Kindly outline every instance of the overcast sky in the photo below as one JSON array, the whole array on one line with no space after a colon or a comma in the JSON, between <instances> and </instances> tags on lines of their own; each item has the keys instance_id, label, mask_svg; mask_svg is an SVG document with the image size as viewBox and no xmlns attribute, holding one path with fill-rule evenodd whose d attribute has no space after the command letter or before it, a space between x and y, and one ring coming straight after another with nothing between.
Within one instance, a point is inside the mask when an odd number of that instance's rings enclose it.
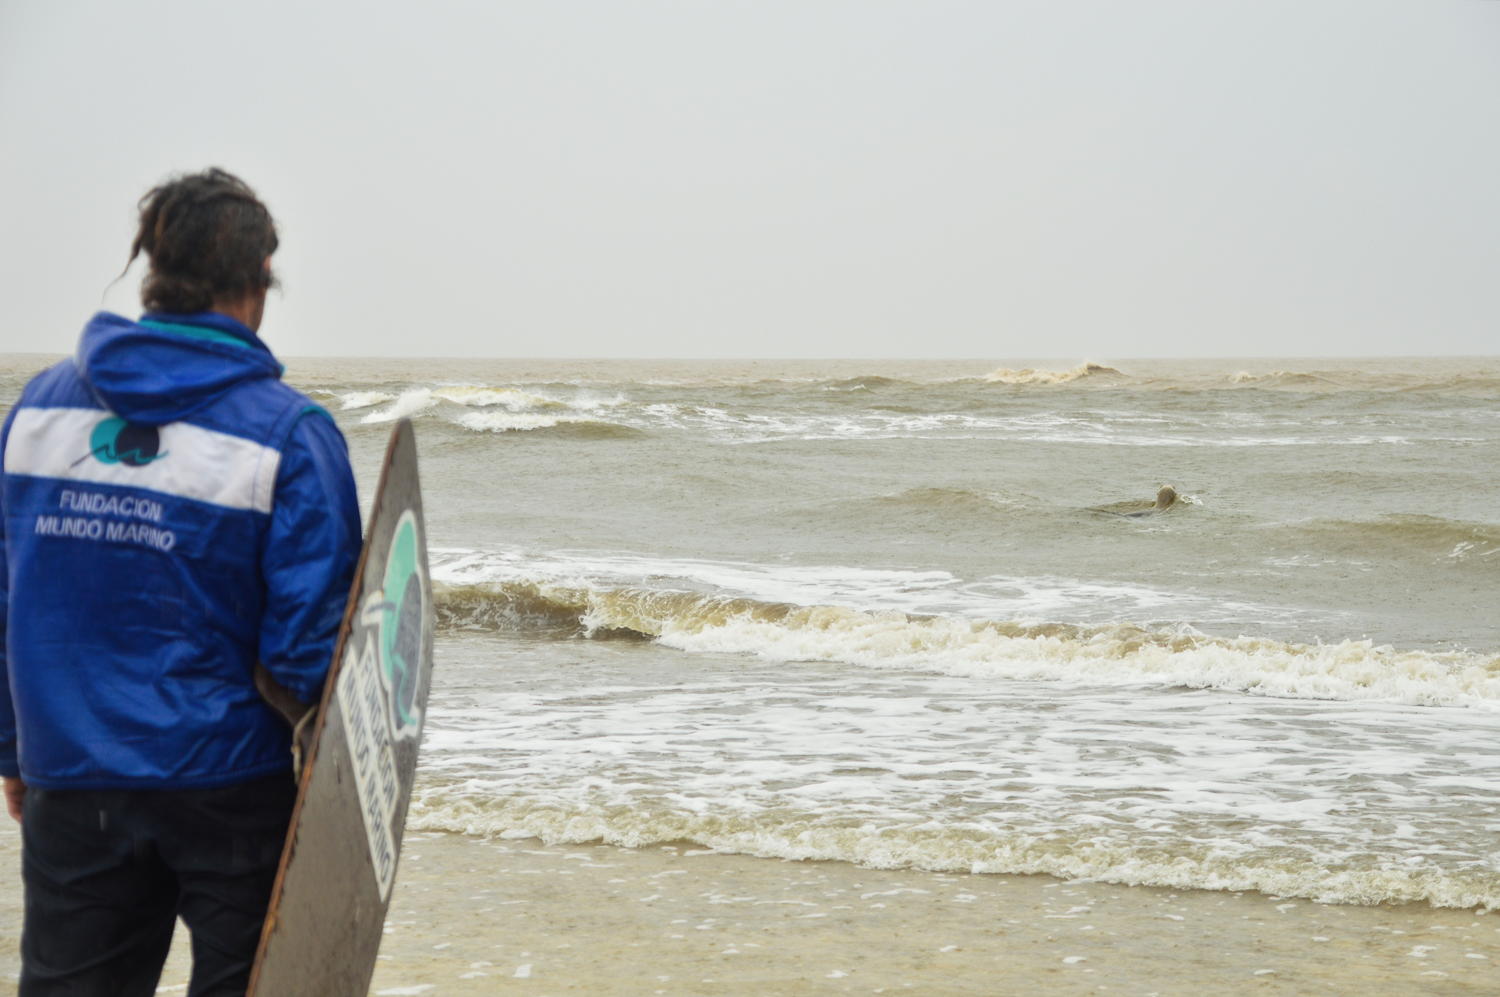
<instances>
[{"instance_id":1,"label":"overcast sky","mask_svg":"<svg viewBox=\"0 0 1500 997\"><path fill-rule=\"evenodd\" d=\"M1496 354L1500 343L1500 3L1487 0L1039 0L1035 2L916 0L573 0L210 3L199 0L0 0L0 351L69 351L87 315L101 307L135 315L138 270L106 292L127 256L138 196L169 173L221 164L259 190L281 225L283 290L269 305L264 337L284 355L771 357L1060 357Z\"/></svg>"}]
</instances>

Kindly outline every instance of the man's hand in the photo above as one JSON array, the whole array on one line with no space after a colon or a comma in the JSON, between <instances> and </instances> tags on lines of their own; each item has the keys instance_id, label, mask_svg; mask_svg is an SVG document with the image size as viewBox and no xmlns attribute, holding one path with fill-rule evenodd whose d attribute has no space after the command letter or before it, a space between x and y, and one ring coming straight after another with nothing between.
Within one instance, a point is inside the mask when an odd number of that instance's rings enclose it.
<instances>
[{"instance_id":1,"label":"man's hand","mask_svg":"<svg viewBox=\"0 0 1500 997\"><path fill-rule=\"evenodd\" d=\"M22 819L22 809L23 801L26 791L26 785L19 777L3 777L3 789L7 811L19 823Z\"/></svg>"}]
</instances>

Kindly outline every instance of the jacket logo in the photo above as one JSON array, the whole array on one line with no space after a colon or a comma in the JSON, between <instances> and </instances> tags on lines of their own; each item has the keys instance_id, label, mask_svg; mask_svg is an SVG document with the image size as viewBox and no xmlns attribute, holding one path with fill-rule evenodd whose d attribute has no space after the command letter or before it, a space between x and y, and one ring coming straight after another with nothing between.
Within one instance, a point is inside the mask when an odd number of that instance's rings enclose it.
<instances>
[{"instance_id":1,"label":"jacket logo","mask_svg":"<svg viewBox=\"0 0 1500 997\"><path fill-rule=\"evenodd\" d=\"M160 452L160 437L157 427L130 423L118 417L112 417L104 420L95 427L91 435L89 453L74 462L74 466L91 456L104 464L123 464L133 467L141 467L167 456L166 452Z\"/></svg>"}]
</instances>

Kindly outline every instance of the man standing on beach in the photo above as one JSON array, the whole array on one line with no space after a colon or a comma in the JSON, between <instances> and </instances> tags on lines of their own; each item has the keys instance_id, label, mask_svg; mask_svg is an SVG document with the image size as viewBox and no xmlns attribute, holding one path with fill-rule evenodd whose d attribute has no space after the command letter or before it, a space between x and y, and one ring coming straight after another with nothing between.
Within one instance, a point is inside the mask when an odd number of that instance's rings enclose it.
<instances>
[{"instance_id":1,"label":"man standing on beach","mask_svg":"<svg viewBox=\"0 0 1500 997\"><path fill-rule=\"evenodd\" d=\"M259 697L251 677L257 663L305 705L318 701L360 546L359 513L345 440L326 413L280 381L282 367L258 337L278 241L272 216L248 186L223 170L212 169L165 182L143 197L131 261L144 250L151 266L141 289L146 313L139 322L102 312L86 324L76 354L30 381L0 432L3 561L0 565L0 769L9 813L22 823L25 899L20 994L152 994L180 915L192 936L191 996L244 993L296 793L287 725Z\"/></svg>"}]
</instances>

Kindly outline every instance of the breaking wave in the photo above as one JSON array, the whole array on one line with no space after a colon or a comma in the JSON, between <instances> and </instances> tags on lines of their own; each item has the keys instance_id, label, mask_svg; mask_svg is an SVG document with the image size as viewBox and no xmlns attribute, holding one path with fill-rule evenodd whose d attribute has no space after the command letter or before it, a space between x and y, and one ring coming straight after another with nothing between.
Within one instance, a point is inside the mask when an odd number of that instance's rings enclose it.
<instances>
[{"instance_id":1,"label":"breaking wave","mask_svg":"<svg viewBox=\"0 0 1500 997\"><path fill-rule=\"evenodd\" d=\"M1066 385L1124 387L1150 390L1191 391L1254 389L1312 393L1328 393L1353 391L1418 393L1431 392L1488 396L1500 392L1500 369L1480 362L1458 372L1437 374L1397 369L1381 361L1367 370L1350 364L1323 369L1227 370L1206 365L1196 370L1175 363L1165 366L1152 361L1133 361L1128 372L1112 366L1087 361L1075 367L1061 370L998 367L977 379L979 383L1030 386Z\"/></svg>"},{"instance_id":2,"label":"breaking wave","mask_svg":"<svg viewBox=\"0 0 1500 997\"><path fill-rule=\"evenodd\" d=\"M1096 379L1123 378L1122 372L1116 368L1091 362L1086 362L1070 370L1056 371L1027 368L1022 369L998 368L983 376L986 382L1014 385L1051 385L1071 383L1088 378Z\"/></svg>"},{"instance_id":3,"label":"breaking wave","mask_svg":"<svg viewBox=\"0 0 1500 997\"><path fill-rule=\"evenodd\" d=\"M842 379L829 382L823 385L824 390L833 391L863 391L914 383L879 375L869 375Z\"/></svg>"},{"instance_id":4,"label":"breaking wave","mask_svg":"<svg viewBox=\"0 0 1500 997\"><path fill-rule=\"evenodd\" d=\"M1254 637L1214 638L1185 629L1150 629L1128 624L1101 626L1025 623L787 603L635 587L596 588L531 581L439 586L438 621L445 628L547 633L553 636L633 636L689 653L745 654L769 660L836 662L864 668L906 670L1004 681L1047 681L1099 686L1150 686L1218 690L1277 697L1500 709L1500 658L1461 652L1402 651L1365 640L1323 644L1296 644Z\"/></svg>"},{"instance_id":5,"label":"breaking wave","mask_svg":"<svg viewBox=\"0 0 1500 997\"><path fill-rule=\"evenodd\" d=\"M1490 870L1447 871L1434 863L1344 861L1295 849L1254 849L1211 835L1178 837L1169 848L1097 822L1042 831L1026 826L1006 827L1004 822L872 821L858 817L779 811L707 812L636 802L597 806L560 798L507 792L484 797L429 783L420 785L412 803L408 827L478 836L535 837L549 843L603 843L631 848L685 840L723 852L792 860L841 861L882 869L904 868L982 874L1040 874L1129 885L1234 891L1253 890L1273 896L1308 898L1321 903L1372 904L1424 902L1440 908L1500 907L1500 877Z\"/></svg>"},{"instance_id":6,"label":"breaking wave","mask_svg":"<svg viewBox=\"0 0 1500 997\"><path fill-rule=\"evenodd\" d=\"M1356 368L1299 370L1279 369L1264 371L1239 370L1223 378L1231 387L1244 388L1283 389L1308 392L1325 392L1344 391L1489 393L1500 391L1500 370L1479 366L1470 371L1436 377L1399 370L1361 370Z\"/></svg>"},{"instance_id":7,"label":"breaking wave","mask_svg":"<svg viewBox=\"0 0 1500 997\"><path fill-rule=\"evenodd\" d=\"M1229 376L1230 383L1241 386L1270 387L1312 387L1335 386L1340 382L1329 375L1311 372L1276 370L1257 374L1241 370Z\"/></svg>"},{"instance_id":8,"label":"breaking wave","mask_svg":"<svg viewBox=\"0 0 1500 997\"><path fill-rule=\"evenodd\" d=\"M450 425L482 433L523 432L541 430L560 430L587 437L604 438L641 435L641 431L603 418L601 414L624 403L620 396L605 398L582 394L567 399L519 389L471 385L417 386L398 391L371 390L330 393L339 410L358 414L359 425L380 425L404 418L436 417Z\"/></svg>"}]
</instances>

